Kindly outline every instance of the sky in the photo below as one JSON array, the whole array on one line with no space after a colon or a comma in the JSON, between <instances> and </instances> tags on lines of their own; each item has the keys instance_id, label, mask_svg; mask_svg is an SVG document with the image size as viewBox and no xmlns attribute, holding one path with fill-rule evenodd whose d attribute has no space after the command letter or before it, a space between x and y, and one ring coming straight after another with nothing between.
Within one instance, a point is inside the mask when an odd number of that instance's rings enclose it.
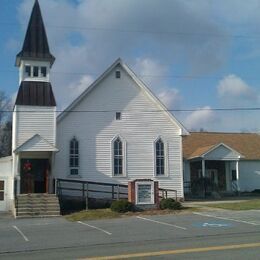
<instances>
[{"instance_id":1,"label":"sky","mask_svg":"<svg viewBox=\"0 0 260 260\"><path fill-rule=\"evenodd\" d=\"M170 110L191 110L182 112L172 111L176 118L189 130L196 130L238 132L260 132L260 110L219 111L218 108L260 108L260 100L260 0L148 0L39 0L52 54L57 58L52 68L51 81L59 109L63 109L84 90L120 56L124 61ZM16 55L21 49L34 0L0 0L0 54L2 58L0 65L0 88L14 100L18 89L18 71L14 64Z\"/></svg>"}]
</instances>

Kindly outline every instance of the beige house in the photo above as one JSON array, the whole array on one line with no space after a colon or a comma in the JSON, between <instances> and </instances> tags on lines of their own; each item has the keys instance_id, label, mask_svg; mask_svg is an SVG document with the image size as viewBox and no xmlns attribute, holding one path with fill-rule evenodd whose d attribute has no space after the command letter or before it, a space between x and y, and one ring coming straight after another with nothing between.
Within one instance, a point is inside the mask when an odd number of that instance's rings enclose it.
<instances>
[{"instance_id":1,"label":"beige house","mask_svg":"<svg viewBox=\"0 0 260 260\"><path fill-rule=\"evenodd\" d=\"M211 191L213 185L218 192L226 194L237 192L249 192L260 189L260 134L250 133L225 133L203 132L191 132L189 136L183 137L184 176L185 194L196 192L196 183L206 177L210 184L209 191Z\"/></svg>"}]
</instances>

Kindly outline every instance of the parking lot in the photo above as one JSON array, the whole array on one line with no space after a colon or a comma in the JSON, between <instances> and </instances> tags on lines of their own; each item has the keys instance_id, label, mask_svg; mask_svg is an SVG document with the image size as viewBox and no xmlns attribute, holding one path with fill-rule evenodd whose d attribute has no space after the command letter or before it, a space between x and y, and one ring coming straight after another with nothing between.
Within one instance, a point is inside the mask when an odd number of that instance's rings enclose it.
<instances>
[{"instance_id":1,"label":"parking lot","mask_svg":"<svg viewBox=\"0 0 260 260\"><path fill-rule=\"evenodd\" d=\"M208 252L214 253L227 250L227 254L239 252L238 259L248 247L247 257L253 253L252 260L254 255L260 253L260 210L242 211L234 211L218 210L214 211L197 212L186 214L174 214L158 216L137 216L117 219L90 221L69 222L63 217L57 218L13 219L4 215L0 215L0 259L70 259L103 256L126 255L139 257L145 252L147 257L168 257L172 254L176 254L179 258L187 259L191 254L187 254L177 250L184 249L191 250L192 256L196 253L201 259L201 254L206 256ZM236 245L236 249L230 250L229 245ZM201 252L192 250L193 248L202 249ZM215 251L213 247L219 247Z\"/></svg>"}]
</instances>

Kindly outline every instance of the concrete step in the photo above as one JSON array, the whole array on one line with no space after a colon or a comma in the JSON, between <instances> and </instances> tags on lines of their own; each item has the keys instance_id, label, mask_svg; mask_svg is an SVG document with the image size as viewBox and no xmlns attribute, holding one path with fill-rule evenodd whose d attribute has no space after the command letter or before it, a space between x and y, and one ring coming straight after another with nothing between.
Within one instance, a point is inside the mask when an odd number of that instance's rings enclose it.
<instances>
[{"instance_id":1,"label":"concrete step","mask_svg":"<svg viewBox=\"0 0 260 260\"><path fill-rule=\"evenodd\" d=\"M36 207L29 207L31 206L25 207L18 207L19 212L24 211L52 211L54 210L59 211L60 209L61 208L57 205L53 206L50 206L46 205L48 206Z\"/></svg>"},{"instance_id":2,"label":"concrete step","mask_svg":"<svg viewBox=\"0 0 260 260\"><path fill-rule=\"evenodd\" d=\"M59 205L59 202L43 202L39 203L23 202L19 202L21 203L16 203L16 206L21 207L37 207L48 206L46 205L52 206Z\"/></svg>"},{"instance_id":3,"label":"concrete step","mask_svg":"<svg viewBox=\"0 0 260 260\"><path fill-rule=\"evenodd\" d=\"M33 205L48 204L59 204L59 201L58 200L54 201L55 200L47 201L19 201L18 199L17 203L18 205L29 204Z\"/></svg>"},{"instance_id":4,"label":"concrete step","mask_svg":"<svg viewBox=\"0 0 260 260\"><path fill-rule=\"evenodd\" d=\"M54 194L23 194L17 196L16 213L16 217L20 218L33 217L39 217L56 216L60 216L60 208L59 201L56 195Z\"/></svg>"},{"instance_id":5,"label":"concrete step","mask_svg":"<svg viewBox=\"0 0 260 260\"><path fill-rule=\"evenodd\" d=\"M22 212L17 216L15 217L18 218L38 218L53 217L60 217L60 213L58 212L51 212L47 213L45 212L41 214L36 213L32 213Z\"/></svg>"}]
</instances>

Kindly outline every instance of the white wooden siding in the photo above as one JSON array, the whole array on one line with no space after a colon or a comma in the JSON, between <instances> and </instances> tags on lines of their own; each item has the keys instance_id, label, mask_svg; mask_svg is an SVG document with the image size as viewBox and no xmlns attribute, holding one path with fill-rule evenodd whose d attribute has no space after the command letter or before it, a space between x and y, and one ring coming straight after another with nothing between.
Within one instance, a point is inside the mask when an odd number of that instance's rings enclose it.
<instances>
[{"instance_id":1,"label":"white wooden siding","mask_svg":"<svg viewBox=\"0 0 260 260\"><path fill-rule=\"evenodd\" d=\"M22 106L18 105L20 106L16 106L14 114L16 127L16 131L14 133L14 142L15 146L13 149L17 148L29 139L33 137L34 135L38 134L47 141L55 147L56 134L55 136L56 122L56 107L50 107L28 106Z\"/></svg>"},{"instance_id":2,"label":"white wooden siding","mask_svg":"<svg viewBox=\"0 0 260 260\"><path fill-rule=\"evenodd\" d=\"M12 157L10 156L8 157L0 158L0 180L5 180L6 182L6 189L5 193L6 201L6 211L8 211L12 209L12 204L14 196L13 193L13 183L12 166Z\"/></svg>"},{"instance_id":3,"label":"white wooden siding","mask_svg":"<svg viewBox=\"0 0 260 260\"><path fill-rule=\"evenodd\" d=\"M81 111L106 111L108 112L70 113L57 123L57 148L61 151L56 155L54 173L58 177L68 177L69 173L69 141L74 136L79 140L80 148L80 167L79 172L82 179L91 181L110 182L126 184L130 180L144 178L159 180L159 186L163 188L176 189L178 192L178 197L183 197L183 187L181 142L180 129L178 125L173 123L165 112L156 112L159 108L123 70L121 70L121 79L115 79L115 68L111 73L92 90L74 109ZM125 178L112 176L111 149L111 140L119 134L126 142L127 174ZM169 177L154 177L154 141L160 136L168 143ZM122 112L122 120L115 120L116 112Z\"/></svg>"},{"instance_id":4,"label":"white wooden siding","mask_svg":"<svg viewBox=\"0 0 260 260\"><path fill-rule=\"evenodd\" d=\"M260 161L248 161L244 160L246 161L240 161L239 164L239 180L240 190L243 191L252 191L256 189L260 189Z\"/></svg>"}]
</instances>

